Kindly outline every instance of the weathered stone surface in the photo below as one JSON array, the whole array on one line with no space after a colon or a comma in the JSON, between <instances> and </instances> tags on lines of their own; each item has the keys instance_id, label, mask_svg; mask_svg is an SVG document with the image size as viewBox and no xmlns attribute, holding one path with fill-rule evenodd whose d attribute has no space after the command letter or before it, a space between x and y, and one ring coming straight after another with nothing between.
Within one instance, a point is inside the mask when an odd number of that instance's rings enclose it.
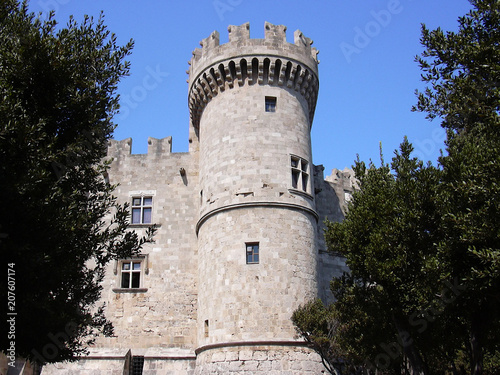
<instances>
[{"instance_id":1,"label":"weathered stone surface","mask_svg":"<svg viewBox=\"0 0 500 375\"><path fill-rule=\"evenodd\" d=\"M132 203L132 197L152 197L152 221L160 226L154 242L141 250L140 288L121 288L121 260L109 265L103 285L102 301L107 305L106 314L115 327L115 336L107 338L99 337L90 355L75 363L45 366L42 374L127 374L134 359L144 357L143 375L240 374L284 374L297 375L325 373L319 357L298 341L290 318L296 307L315 297L330 298L328 287L331 277L346 270L343 259L327 253L323 235L325 217L333 221L343 220L347 202L355 186L351 171L336 171L325 180L322 167L313 165L310 133L318 89L317 51L300 31L294 33L294 43L288 43L285 36L286 26L265 24L265 39L250 39L249 25L229 26L229 43L221 45L217 31L202 41L202 48L194 51L189 72L190 144L188 153L172 153L172 137L161 139L149 138L148 154L131 154L132 140L110 141L108 156L114 159L107 177L112 184L119 184L116 194L120 201ZM248 243L259 244L259 263L246 264L246 247ZM274 98L276 106L270 111L266 111L266 98ZM148 225L131 225L141 236Z\"/></svg>"},{"instance_id":2,"label":"weathered stone surface","mask_svg":"<svg viewBox=\"0 0 500 375\"><path fill-rule=\"evenodd\" d=\"M198 354L196 362L195 375L210 374L288 374L292 375L315 374L327 374L318 355L303 347L298 347L282 346L278 345L272 346L231 347L216 349L219 353L225 353L226 362L213 362L214 354L211 349ZM228 353L239 353L234 356L229 356ZM273 353L271 356L266 353Z\"/></svg>"}]
</instances>

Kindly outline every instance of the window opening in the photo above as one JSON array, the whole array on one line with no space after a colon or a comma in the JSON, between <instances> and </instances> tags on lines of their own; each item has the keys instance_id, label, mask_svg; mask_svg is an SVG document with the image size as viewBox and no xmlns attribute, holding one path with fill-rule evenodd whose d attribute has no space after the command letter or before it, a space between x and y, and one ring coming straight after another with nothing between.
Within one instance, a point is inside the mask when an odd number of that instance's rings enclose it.
<instances>
[{"instance_id":1,"label":"window opening","mask_svg":"<svg viewBox=\"0 0 500 375\"><path fill-rule=\"evenodd\" d=\"M209 320L205 320L205 322L204 327L205 331L204 333L205 337L209 337Z\"/></svg>"},{"instance_id":2,"label":"window opening","mask_svg":"<svg viewBox=\"0 0 500 375\"><path fill-rule=\"evenodd\" d=\"M123 261L121 269L121 288L140 288L141 266L142 261L132 260L130 261Z\"/></svg>"},{"instance_id":3,"label":"window opening","mask_svg":"<svg viewBox=\"0 0 500 375\"><path fill-rule=\"evenodd\" d=\"M302 190L306 193L308 191L309 177L308 169L309 165L307 161L299 157L295 156L291 156L291 168L292 186L294 189L298 189Z\"/></svg>"},{"instance_id":4,"label":"window opening","mask_svg":"<svg viewBox=\"0 0 500 375\"><path fill-rule=\"evenodd\" d=\"M301 168L302 174L301 172L302 182L302 189L303 191L307 191L308 187L309 177L307 172L308 168L308 164L305 160L301 160Z\"/></svg>"},{"instance_id":5,"label":"window opening","mask_svg":"<svg viewBox=\"0 0 500 375\"><path fill-rule=\"evenodd\" d=\"M259 243L247 243L246 246L246 263L249 264L258 264L259 262Z\"/></svg>"},{"instance_id":6,"label":"window opening","mask_svg":"<svg viewBox=\"0 0 500 375\"><path fill-rule=\"evenodd\" d=\"M276 106L277 98L275 97L270 97L266 96L265 99L265 111L268 112L276 112Z\"/></svg>"},{"instance_id":7,"label":"window opening","mask_svg":"<svg viewBox=\"0 0 500 375\"><path fill-rule=\"evenodd\" d=\"M142 375L143 373L144 360L144 356L132 356L132 358L130 364L130 369L129 373L132 375Z\"/></svg>"},{"instance_id":8,"label":"window opening","mask_svg":"<svg viewBox=\"0 0 500 375\"><path fill-rule=\"evenodd\" d=\"M152 197L132 197L132 224L150 224L152 221Z\"/></svg>"}]
</instances>

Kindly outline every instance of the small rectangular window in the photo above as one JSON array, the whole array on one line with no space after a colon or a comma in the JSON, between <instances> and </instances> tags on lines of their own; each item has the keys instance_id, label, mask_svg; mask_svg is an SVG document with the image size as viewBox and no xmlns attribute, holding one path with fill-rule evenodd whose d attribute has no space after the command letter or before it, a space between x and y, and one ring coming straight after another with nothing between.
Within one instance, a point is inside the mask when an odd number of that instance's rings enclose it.
<instances>
[{"instance_id":1,"label":"small rectangular window","mask_svg":"<svg viewBox=\"0 0 500 375\"><path fill-rule=\"evenodd\" d=\"M205 337L209 337L209 320L205 320L204 329L205 329L204 333Z\"/></svg>"},{"instance_id":2,"label":"small rectangular window","mask_svg":"<svg viewBox=\"0 0 500 375\"><path fill-rule=\"evenodd\" d=\"M270 97L266 96L265 99L265 111L268 112L276 112L276 106L277 98L275 97Z\"/></svg>"},{"instance_id":3,"label":"small rectangular window","mask_svg":"<svg viewBox=\"0 0 500 375\"><path fill-rule=\"evenodd\" d=\"M122 261L121 272L121 288L127 288L125 289L134 288L140 288L141 271L142 265L142 261L138 260L128 260L126 261Z\"/></svg>"},{"instance_id":4,"label":"small rectangular window","mask_svg":"<svg viewBox=\"0 0 500 375\"><path fill-rule=\"evenodd\" d=\"M249 264L258 264L259 262L259 243L247 243L246 246L246 263Z\"/></svg>"},{"instance_id":5,"label":"small rectangular window","mask_svg":"<svg viewBox=\"0 0 500 375\"><path fill-rule=\"evenodd\" d=\"M131 219L132 224L152 224L152 197L132 197L132 204Z\"/></svg>"}]
</instances>

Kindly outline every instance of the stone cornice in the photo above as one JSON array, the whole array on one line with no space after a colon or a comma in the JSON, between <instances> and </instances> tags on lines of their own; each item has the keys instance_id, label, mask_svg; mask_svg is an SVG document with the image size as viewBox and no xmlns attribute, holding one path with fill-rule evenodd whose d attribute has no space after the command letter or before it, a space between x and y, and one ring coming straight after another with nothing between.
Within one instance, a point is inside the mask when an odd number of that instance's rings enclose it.
<instances>
[{"instance_id":1,"label":"stone cornice","mask_svg":"<svg viewBox=\"0 0 500 375\"><path fill-rule=\"evenodd\" d=\"M229 342L225 342L213 344L205 345L200 347L195 350L195 354L198 355L202 352L209 350L217 349L221 348L242 347L259 347L270 346L293 347L302 347L306 348L310 346L304 341L277 340L272 341L247 341Z\"/></svg>"}]
</instances>

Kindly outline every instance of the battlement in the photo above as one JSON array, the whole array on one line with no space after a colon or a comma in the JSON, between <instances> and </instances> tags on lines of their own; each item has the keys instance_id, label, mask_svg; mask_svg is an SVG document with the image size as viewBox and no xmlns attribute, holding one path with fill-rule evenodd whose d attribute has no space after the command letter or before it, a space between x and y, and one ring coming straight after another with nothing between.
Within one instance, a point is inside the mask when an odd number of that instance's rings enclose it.
<instances>
[{"instance_id":1,"label":"battlement","mask_svg":"<svg viewBox=\"0 0 500 375\"><path fill-rule=\"evenodd\" d=\"M228 26L229 42L221 45L219 33L215 31L207 38L203 39L200 43L202 48L194 49L188 72L189 76L189 104L191 120L194 127L198 127L200 118L204 108L213 97L226 90L234 88L235 84L242 86L246 83L250 85L256 84L264 84L284 86L301 94L307 101L309 108L309 114L311 125L314 113L319 85L317 66L319 62L317 58L318 50L312 47L312 40L304 36L300 30L294 32L294 44L286 41L286 27L282 25L275 25L265 22L265 39L251 39L249 22L239 26Z\"/></svg>"},{"instance_id":2,"label":"battlement","mask_svg":"<svg viewBox=\"0 0 500 375\"><path fill-rule=\"evenodd\" d=\"M162 156L166 154L170 154L172 151L172 137L170 136L160 139L149 137L148 140L148 149L145 155L158 156ZM130 137L123 140L119 141L112 139L108 142L108 150L107 155L116 159L122 157L130 156L132 149L132 139ZM143 153L138 155L144 155Z\"/></svg>"},{"instance_id":3,"label":"battlement","mask_svg":"<svg viewBox=\"0 0 500 375\"><path fill-rule=\"evenodd\" d=\"M263 53L268 55L274 48L281 55L284 51L295 55L299 61L310 60L308 65L312 68L319 63L317 56L319 52L316 48L312 47L313 41L309 38L305 37L299 29L294 32L294 43L288 43L286 39L286 26L282 25L275 25L265 22L265 39L250 39L250 24L246 23L240 26L230 25L228 28L229 42L220 46L220 36L218 31L213 31L211 35L200 42L201 49L198 48L193 51L193 57L190 62L191 68L189 72L190 74L198 64L215 57L220 57L228 53L234 57L249 54Z\"/></svg>"}]
</instances>

